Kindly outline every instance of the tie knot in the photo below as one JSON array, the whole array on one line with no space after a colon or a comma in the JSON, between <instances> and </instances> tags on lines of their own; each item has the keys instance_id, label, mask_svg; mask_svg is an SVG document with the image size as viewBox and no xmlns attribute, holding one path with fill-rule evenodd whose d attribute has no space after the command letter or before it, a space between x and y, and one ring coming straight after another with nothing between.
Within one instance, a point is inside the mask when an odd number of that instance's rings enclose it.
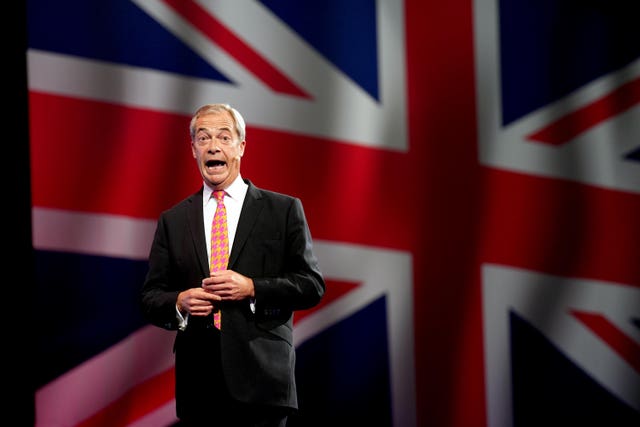
<instances>
[{"instance_id":1,"label":"tie knot","mask_svg":"<svg viewBox=\"0 0 640 427\"><path fill-rule=\"evenodd\" d=\"M221 202L222 202L225 192L224 190L218 190L213 192L214 197L218 203Z\"/></svg>"}]
</instances>

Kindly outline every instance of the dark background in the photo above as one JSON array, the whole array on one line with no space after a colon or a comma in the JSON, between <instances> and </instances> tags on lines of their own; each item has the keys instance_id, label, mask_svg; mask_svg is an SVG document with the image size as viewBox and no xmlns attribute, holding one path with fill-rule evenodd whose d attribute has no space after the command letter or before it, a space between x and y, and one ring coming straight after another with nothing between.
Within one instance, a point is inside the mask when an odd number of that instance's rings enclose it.
<instances>
[{"instance_id":1,"label":"dark background","mask_svg":"<svg viewBox=\"0 0 640 427\"><path fill-rule=\"evenodd\" d=\"M33 341L38 334L30 333L42 319L28 308L34 306L32 290L34 286L31 228L28 99L26 55L27 43L26 2L13 2L5 5L10 8L6 26L14 28L5 44L9 46L9 57L4 64L9 64L9 70L5 70L4 87L9 96L4 105L6 114L4 144L7 150L4 160L6 174L4 180L5 220L3 249L4 257L3 297L4 325L3 352L5 409L4 418L12 419L11 426L34 426L34 390L30 367L38 361L38 355L32 353Z\"/></svg>"}]
</instances>

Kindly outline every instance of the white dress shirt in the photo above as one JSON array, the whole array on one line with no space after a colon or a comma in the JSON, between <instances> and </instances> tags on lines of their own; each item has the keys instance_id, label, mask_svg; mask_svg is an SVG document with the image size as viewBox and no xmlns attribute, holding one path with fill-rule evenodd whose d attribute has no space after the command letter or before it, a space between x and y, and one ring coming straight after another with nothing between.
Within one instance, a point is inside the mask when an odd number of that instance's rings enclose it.
<instances>
[{"instance_id":1,"label":"white dress shirt","mask_svg":"<svg viewBox=\"0 0 640 427\"><path fill-rule=\"evenodd\" d=\"M225 191L226 193L223 199L227 214L227 223L229 243L229 248L232 248L241 210L248 187L248 186L242 179L240 174ZM203 216L205 236L210 236L213 218L217 207L217 202L213 196L213 190L205 184L203 192ZM207 237L207 251L209 258L211 251L211 241Z\"/></svg>"}]
</instances>

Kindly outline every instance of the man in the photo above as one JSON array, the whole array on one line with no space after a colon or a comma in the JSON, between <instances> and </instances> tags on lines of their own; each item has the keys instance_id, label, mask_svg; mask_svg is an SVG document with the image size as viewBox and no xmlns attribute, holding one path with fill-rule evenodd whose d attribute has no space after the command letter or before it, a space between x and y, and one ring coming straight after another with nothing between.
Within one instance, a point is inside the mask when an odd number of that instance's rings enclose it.
<instances>
[{"instance_id":1,"label":"man","mask_svg":"<svg viewBox=\"0 0 640 427\"><path fill-rule=\"evenodd\" d=\"M177 416L186 426L285 426L288 414L297 409L296 385L294 376L295 354L292 337L293 311L314 307L325 293L325 283L312 250L312 240L300 199L259 188L240 175L240 164L246 148L244 119L238 111L226 104L209 104L198 109L190 121L191 150L203 180L203 185L198 191L161 214L149 257L149 269L141 291L141 304L144 315L154 325L177 332L174 345L175 359L175 392ZM228 245L220 251L221 258L210 263L218 251L217 240L210 240L211 229L218 230L214 222L222 225L219 234ZM220 194L220 207L214 196ZM219 260L224 265L215 267Z\"/></svg>"}]
</instances>

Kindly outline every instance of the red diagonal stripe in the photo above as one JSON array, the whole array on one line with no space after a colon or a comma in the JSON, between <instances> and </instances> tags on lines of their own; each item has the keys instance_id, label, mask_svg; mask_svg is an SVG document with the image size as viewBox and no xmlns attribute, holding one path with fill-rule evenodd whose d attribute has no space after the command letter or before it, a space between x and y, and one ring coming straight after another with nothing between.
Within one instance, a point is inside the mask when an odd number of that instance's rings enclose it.
<instances>
[{"instance_id":1,"label":"red diagonal stripe","mask_svg":"<svg viewBox=\"0 0 640 427\"><path fill-rule=\"evenodd\" d=\"M77 425L76 427L108 427L128 425L154 411L174 399L174 370L170 369L131 389L117 400Z\"/></svg>"},{"instance_id":2,"label":"red diagonal stripe","mask_svg":"<svg viewBox=\"0 0 640 427\"><path fill-rule=\"evenodd\" d=\"M629 109L640 102L640 77L619 87L609 94L584 107L577 110L567 115L534 133L528 136L529 140L540 142L552 145L560 145L567 142L588 129L608 119Z\"/></svg>"},{"instance_id":3,"label":"red diagonal stripe","mask_svg":"<svg viewBox=\"0 0 640 427\"><path fill-rule=\"evenodd\" d=\"M589 313L581 311L573 310L572 315L578 319L603 340L617 353L633 367L636 371L640 372L640 345L634 340L618 328L601 314Z\"/></svg>"},{"instance_id":4,"label":"red diagonal stripe","mask_svg":"<svg viewBox=\"0 0 640 427\"><path fill-rule=\"evenodd\" d=\"M351 291L357 288L361 283L333 280L335 279L326 279L326 293L318 305L310 309L306 310L296 311L294 318L294 323L296 323L305 317L314 312L319 310L340 298Z\"/></svg>"},{"instance_id":5,"label":"red diagonal stripe","mask_svg":"<svg viewBox=\"0 0 640 427\"><path fill-rule=\"evenodd\" d=\"M312 98L300 88L245 42L239 38L222 23L194 1L172 0L163 1L190 22L211 40L235 58L257 77L273 90L280 93L306 98Z\"/></svg>"}]
</instances>

